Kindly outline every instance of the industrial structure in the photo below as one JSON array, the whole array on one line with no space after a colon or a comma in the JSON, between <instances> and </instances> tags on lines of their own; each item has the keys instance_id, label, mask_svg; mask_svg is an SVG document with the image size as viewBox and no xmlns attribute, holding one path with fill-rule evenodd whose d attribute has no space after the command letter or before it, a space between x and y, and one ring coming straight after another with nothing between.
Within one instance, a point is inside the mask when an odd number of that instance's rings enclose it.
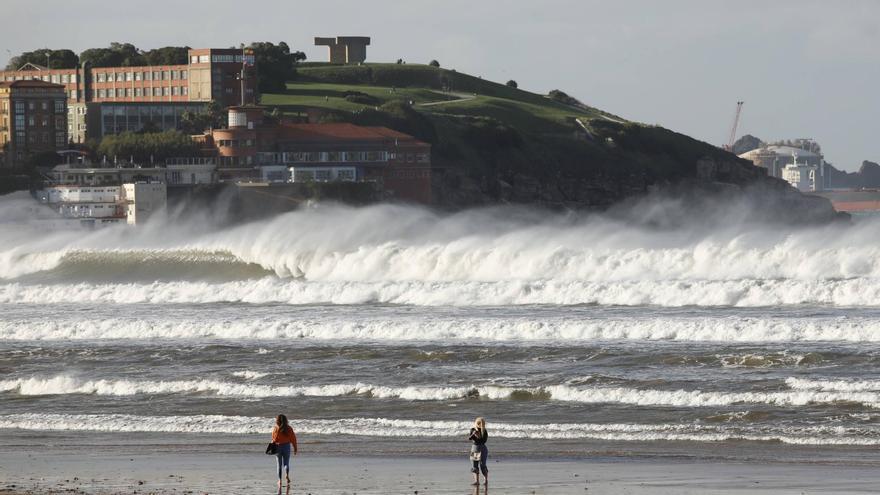
<instances>
[{"instance_id":1,"label":"industrial structure","mask_svg":"<svg viewBox=\"0 0 880 495\"><path fill-rule=\"evenodd\" d=\"M341 36L336 38L330 37L315 37L314 42L315 46L327 46L329 51L329 62L335 64L356 64L365 62L366 58L366 48L371 42L370 37L358 36Z\"/></svg>"},{"instance_id":2,"label":"industrial structure","mask_svg":"<svg viewBox=\"0 0 880 495\"><path fill-rule=\"evenodd\" d=\"M813 141L809 139L800 139L788 144L782 144L766 145L742 154L738 156L751 161L757 166L767 169L767 175L785 180L803 192L814 192L821 191L827 188L826 172L826 162Z\"/></svg>"}]
</instances>

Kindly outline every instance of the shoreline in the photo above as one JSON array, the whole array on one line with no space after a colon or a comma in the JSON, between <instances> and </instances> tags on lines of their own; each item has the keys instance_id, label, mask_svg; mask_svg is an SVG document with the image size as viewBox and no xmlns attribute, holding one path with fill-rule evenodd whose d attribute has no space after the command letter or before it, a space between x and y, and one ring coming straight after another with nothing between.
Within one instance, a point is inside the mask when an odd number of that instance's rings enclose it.
<instances>
[{"instance_id":1,"label":"shoreline","mask_svg":"<svg viewBox=\"0 0 880 495\"><path fill-rule=\"evenodd\" d=\"M630 446L629 451L608 445L580 443L582 455L566 455L573 445L561 445L554 455L529 455L526 442L500 441L489 447L490 492L497 494L628 494L639 495L768 493L824 493L855 494L874 493L880 478L880 456L869 450L857 450L842 458L825 449L723 444L692 449L662 443ZM1 430L0 441L0 495L69 494L108 495L122 493L163 495L216 493L231 494L275 493L275 458L262 453L266 437L254 435L239 436L104 434L41 433ZM346 438L302 440L301 454L291 460L295 494L487 494L482 486L478 493L472 489L466 443L419 438L398 442ZM751 458L736 458L741 450L759 450ZM712 448L719 451L715 457L699 457ZM793 456L784 461L783 452ZM435 448L438 454L424 453Z\"/></svg>"}]
</instances>

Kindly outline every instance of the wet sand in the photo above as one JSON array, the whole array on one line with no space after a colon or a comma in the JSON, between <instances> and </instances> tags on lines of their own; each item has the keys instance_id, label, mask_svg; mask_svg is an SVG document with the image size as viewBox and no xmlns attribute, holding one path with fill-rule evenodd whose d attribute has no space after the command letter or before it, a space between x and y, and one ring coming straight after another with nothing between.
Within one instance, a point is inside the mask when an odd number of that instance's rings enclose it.
<instances>
[{"instance_id":1,"label":"wet sand","mask_svg":"<svg viewBox=\"0 0 880 495\"><path fill-rule=\"evenodd\" d=\"M301 455L293 458L293 493L298 494L500 494L736 494L740 493L795 494L833 493L838 494L876 493L880 475L873 457L862 464L826 463L817 455L814 462L748 462L713 460L598 456L579 458L552 458L505 454L503 449L490 457L490 484L488 489L471 487L466 455L437 457L421 454L339 455L338 445L325 450L321 443L303 443ZM55 443L55 437L47 447L39 444L46 439L36 435L27 444L0 437L0 495L49 494L236 494L275 493L275 458L261 453L256 442L240 444L174 441L169 437L156 437L152 443L141 440L125 445Z\"/></svg>"}]
</instances>

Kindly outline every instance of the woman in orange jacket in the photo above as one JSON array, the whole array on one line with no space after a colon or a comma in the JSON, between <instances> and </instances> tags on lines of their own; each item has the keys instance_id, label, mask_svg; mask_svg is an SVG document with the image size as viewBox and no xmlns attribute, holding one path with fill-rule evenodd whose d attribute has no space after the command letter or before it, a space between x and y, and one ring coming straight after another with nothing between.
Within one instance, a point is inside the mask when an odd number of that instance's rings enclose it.
<instances>
[{"instance_id":1,"label":"woman in orange jacket","mask_svg":"<svg viewBox=\"0 0 880 495\"><path fill-rule=\"evenodd\" d=\"M272 442L277 445L277 450L276 454L278 470L278 486L280 491L282 484L282 467L284 468L288 487L290 487L289 467L292 445L293 455L297 455L298 451L297 438L285 415L281 414L276 417L276 424L272 431Z\"/></svg>"}]
</instances>

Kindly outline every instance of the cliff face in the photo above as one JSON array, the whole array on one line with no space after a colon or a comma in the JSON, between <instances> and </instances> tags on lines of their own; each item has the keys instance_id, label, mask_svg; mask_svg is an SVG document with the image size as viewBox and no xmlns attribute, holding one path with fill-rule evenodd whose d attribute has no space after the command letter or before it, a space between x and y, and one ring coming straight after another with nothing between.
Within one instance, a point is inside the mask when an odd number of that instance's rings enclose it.
<instances>
[{"instance_id":1,"label":"cliff face","mask_svg":"<svg viewBox=\"0 0 880 495\"><path fill-rule=\"evenodd\" d=\"M766 170L721 149L663 128L601 120L589 122L588 134L550 137L518 133L511 139L510 129L503 129L506 139L491 136L480 142L459 141L454 158L445 156L442 143L435 163L442 169L435 184L434 196L441 207L453 209L490 204L531 204L543 207L580 210L606 210L620 203L659 194L673 194L692 203L695 211L700 211L702 202L722 197L732 201L738 195L757 206L755 217L765 221L776 220L794 224L826 222L838 217L828 200L803 195L784 181L766 176ZM437 134L449 138L451 131L446 128Z\"/></svg>"}]
</instances>

